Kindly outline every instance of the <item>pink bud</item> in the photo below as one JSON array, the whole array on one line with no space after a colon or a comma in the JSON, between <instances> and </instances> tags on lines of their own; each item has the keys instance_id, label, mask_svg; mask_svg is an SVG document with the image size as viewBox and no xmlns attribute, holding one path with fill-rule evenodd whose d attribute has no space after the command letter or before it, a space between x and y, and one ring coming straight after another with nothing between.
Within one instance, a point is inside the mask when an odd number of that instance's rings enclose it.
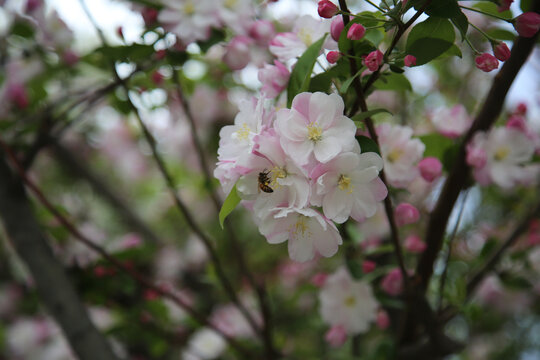
<instances>
[{"instance_id":1,"label":"pink bud","mask_svg":"<svg viewBox=\"0 0 540 360\"><path fill-rule=\"evenodd\" d=\"M311 279L311 283L316 286L319 287L325 286L324 285L328 276L328 274L324 273L321 272L314 275Z\"/></svg>"},{"instance_id":2,"label":"pink bud","mask_svg":"<svg viewBox=\"0 0 540 360\"><path fill-rule=\"evenodd\" d=\"M493 52L496 58L501 61L505 61L510 57L511 53L510 49L508 47L505 42L501 42L494 46L493 47Z\"/></svg>"},{"instance_id":3,"label":"pink bud","mask_svg":"<svg viewBox=\"0 0 540 360\"><path fill-rule=\"evenodd\" d=\"M377 70L382 63L383 61L383 56L384 56L382 52L378 50L376 50L367 55L369 56L367 56L363 61L365 66L372 72Z\"/></svg>"},{"instance_id":4,"label":"pink bud","mask_svg":"<svg viewBox=\"0 0 540 360\"><path fill-rule=\"evenodd\" d=\"M247 66L247 65L251 59L249 45L252 41L251 39L244 36L237 36L232 39L226 47L226 51L223 57L223 61L233 70L240 70Z\"/></svg>"},{"instance_id":5,"label":"pink bud","mask_svg":"<svg viewBox=\"0 0 540 360\"><path fill-rule=\"evenodd\" d=\"M376 268L376 264L374 261L368 260L364 260L362 264L362 272L366 274L371 272Z\"/></svg>"},{"instance_id":6,"label":"pink bud","mask_svg":"<svg viewBox=\"0 0 540 360\"><path fill-rule=\"evenodd\" d=\"M339 41L340 35L344 28L343 18L340 14L340 16L336 16L332 21L330 31L331 36L333 40L338 41Z\"/></svg>"},{"instance_id":7,"label":"pink bud","mask_svg":"<svg viewBox=\"0 0 540 360\"><path fill-rule=\"evenodd\" d=\"M517 106L515 112L516 114L521 115L525 115L527 112L527 104L522 102L520 102Z\"/></svg>"},{"instance_id":8,"label":"pink bud","mask_svg":"<svg viewBox=\"0 0 540 360\"><path fill-rule=\"evenodd\" d=\"M325 335L325 339L328 344L333 347L339 347L343 345L346 341L347 339L347 334L345 328L341 325L334 325L329 329Z\"/></svg>"},{"instance_id":9,"label":"pink bud","mask_svg":"<svg viewBox=\"0 0 540 360\"><path fill-rule=\"evenodd\" d=\"M395 268L386 275L381 282L381 287L383 291L390 295L395 296L401 294L403 290L403 278L401 273L399 269Z\"/></svg>"},{"instance_id":10,"label":"pink bud","mask_svg":"<svg viewBox=\"0 0 540 360\"><path fill-rule=\"evenodd\" d=\"M382 330L384 330L388 328L390 324L390 319L387 312L384 310L380 309L377 314L376 323L377 327Z\"/></svg>"},{"instance_id":11,"label":"pink bud","mask_svg":"<svg viewBox=\"0 0 540 360\"><path fill-rule=\"evenodd\" d=\"M355 23L350 26L350 27L347 33L347 38L351 40L359 40L365 35L366 29L361 24Z\"/></svg>"},{"instance_id":12,"label":"pink bud","mask_svg":"<svg viewBox=\"0 0 540 360\"><path fill-rule=\"evenodd\" d=\"M487 53L482 53L484 54L478 55L475 59L476 67L481 70L485 72L489 72L493 70L498 68L499 64L498 60L492 55Z\"/></svg>"},{"instance_id":13,"label":"pink bud","mask_svg":"<svg viewBox=\"0 0 540 360\"><path fill-rule=\"evenodd\" d=\"M25 11L25 12L29 14L36 10L37 9L42 5L42 0L28 0L26 4Z\"/></svg>"},{"instance_id":14,"label":"pink bud","mask_svg":"<svg viewBox=\"0 0 540 360\"><path fill-rule=\"evenodd\" d=\"M498 7L498 12L502 12L508 10L509 10L510 7L514 0L502 0L499 6Z\"/></svg>"},{"instance_id":15,"label":"pink bud","mask_svg":"<svg viewBox=\"0 0 540 360\"><path fill-rule=\"evenodd\" d=\"M426 247L426 245L418 235L409 235L405 240L404 245L406 250L412 253L420 253L424 251Z\"/></svg>"},{"instance_id":16,"label":"pink bud","mask_svg":"<svg viewBox=\"0 0 540 360\"><path fill-rule=\"evenodd\" d=\"M261 92L265 94L267 97L272 98L276 97L280 92L284 90L287 86L290 75L290 73L286 67L286 66L276 60L274 62L275 66L269 64L265 64L263 68L258 71L258 78L262 85Z\"/></svg>"},{"instance_id":17,"label":"pink bud","mask_svg":"<svg viewBox=\"0 0 540 360\"><path fill-rule=\"evenodd\" d=\"M396 207L395 212L396 222L398 226L408 225L416 222L419 220L420 216L418 209L412 205L408 203L401 203Z\"/></svg>"},{"instance_id":18,"label":"pink bud","mask_svg":"<svg viewBox=\"0 0 540 360\"><path fill-rule=\"evenodd\" d=\"M467 164L471 166L476 168L480 168L484 167L487 161L487 156L486 152L482 148L474 147L471 144L467 145L467 153L466 160Z\"/></svg>"},{"instance_id":19,"label":"pink bud","mask_svg":"<svg viewBox=\"0 0 540 360\"><path fill-rule=\"evenodd\" d=\"M341 57L341 53L338 51L330 51L327 55L326 57L327 61L331 64L335 64L340 58Z\"/></svg>"},{"instance_id":20,"label":"pink bud","mask_svg":"<svg viewBox=\"0 0 540 360\"><path fill-rule=\"evenodd\" d=\"M24 85L17 83L12 83L7 85L6 91L7 99L12 102L20 109L24 109L29 105L29 101L28 94Z\"/></svg>"},{"instance_id":21,"label":"pink bud","mask_svg":"<svg viewBox=\"0 0 540 360\"><path fill-rule=\"evenodd\" d=\"M74 51L67 49L62 55L62 59L65 64L69 66L73 66L78 63L79 59L79 57Z\"/></svg>"},{"instance_id":22,"label":"pink bud","mask_svg":"<svg viewBox=\"0 0 540 360\"><path fill-rule=\"evenodd\" d=\"M156 70L151 75L151 80L155 85L159 85L158 86L163 84L164 77L160 72Z\"/></svg>"},{"instance_id":23,"label":"pink bud","mask_svg":"<svg viewBox=\"0 0 540 360\"><path fill-rule=\"evenodd\" d=\"M525 119L521 116L517 115L511 115L506 124L506 127L515 129L524 133L527 133L527 127Z\"/></svg>"},{"instance_id":24,"label":"pink bud","mask_svg":"<svg viewBox=\"0 0 540 360\"><path fill-rule=\"evenodd\" d=\"M141 14L145 23L146 26L151 26L157 21L158 15L158 10L154 8L149 7L145 7L142 11Z\"/></svg>"},{"instance_id":25,"label":"pink bud","mask_svg":"<svg viewBox=\"0 0 540 360\"><path fill-rule=\"evenodd\" d=\"M260 44L267 45L275 35L275 28L273 23L267 20L257 20L250 25L249 31L249 35Z\"/></svg>"},{"instance_id":26,"label":"pink bud","mask_svg":"<svg viewBox=\"0 0 540 360\"><path fill-rule=\"evenodd\" d=\"M404 59L404 65L408 67L411 67L416 65L416 57L415 57L412 55L406 55Z\"/></svg>"},{"instance_id":27,"label":"pink bud","mask_svg":"<svg viewBox=\"0 0 540 360\"><path fill-rule=\"evenodd\" d=\"M161 60L165 58L167 54L167 51L164 49L159 49L161 50L157 50L155 54L155 59L157 60Z\"/></svg>"},{"instance_id":28,"label":"pink bud","mask_svg":"<svg viewBox=\"0 0 540 360\"><path fill-rule=\"evenodd\" d=\"M515 18L513 23L514 27L520 36L528 38L534 36L540 27L540 14L533 12L526 12Z\"/></svg>"},{"instance_id":29,"label":"pink bud","mask_svg":"<svg viewBox=\"0 0 540 360\"><path fill-rule=\"evenodd\" d=\"M419 162L418 167L422 178L428 182L431 182L440 176L442 171L442 165L438 158L432 157L427 157Z\"/></svg>"},{"instance_id":30,"label":"pink bud","mask_svg":"<svg viewBox=\"0 0 540 360\"><path fill-rule=\"evenodd\" d=\"M338 13L339 9L338 8L335 4L328 0L320 0L318 4L318 13L321 17L326 18L331 18Z\"/></svg>"}]
</instances>

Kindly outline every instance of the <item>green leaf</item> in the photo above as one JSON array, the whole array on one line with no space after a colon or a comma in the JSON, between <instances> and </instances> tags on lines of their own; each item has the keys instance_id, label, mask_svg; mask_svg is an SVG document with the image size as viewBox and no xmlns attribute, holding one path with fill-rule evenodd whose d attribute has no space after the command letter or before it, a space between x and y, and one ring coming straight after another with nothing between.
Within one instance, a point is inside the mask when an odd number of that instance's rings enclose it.
<instances>
[{"instance_id":1,"label":"green leaf","mask_svg":"<svg viewBox=\"0 0 540 360\"><path fill-rule=\"evenodd\" d=\"M461 13L457 0L435 0L437 1L432 1L430 5L426 8L425 13L431 17L453 18L457 16ZM423 4L426 1L422 1Z\"/></svg>"},{"instance_id":2,"label":"green leaf","mask_svg":"<svg viewBox=\"0 0 540 360\"><path fill-rule=\"evenodd\" d=\"M210 47L220 42L225 40L225 33L226 32L212 28L210 38L209 36L208 40L198 42L198 45L203 53L206 53Z\"/></svg>"},{"instance_id":3,"label":"green leaf","mask_svg":"<svg viewBox=\"0 0 540 360\"><path fill-rule=\"evenodd\" d=\"M454 142L450 139L443 136L435 133L421 136L419 138L425 145L424 157L435 157L442 161L444 157L445 152L453 146Z\"/></svg>"},{"instance_id":4,"label":"green leaf","mask_svg":"<svg viewBox=\"0 0 540 360\"><path fill-rule=\"evenodd\" d=\"M361 73L359 70L354 76L350 77L344 82L343 83L340 89L340 93L345 94L347 91L350 85L351 85L355 78L361 74Z\"/></svg>"},{"instance_id":5,"label":"green leaf","mask_svg":"<svg viewBox=\"0 0 540 360\"><path fill-rule=\"evenodd\" d=\"M415 56L417 61L417 65L422 65L436 58L448 50L453 44L455 40L455 32L453 27L449 20L435 17L431 17L426 20L416 25L411 31L408 37L406 47L406 53Z\"/></svg>"},{"instance_id":6,"label":"green leaf","mask_svg":"<svg viewBox=\"0 0 540 360\"><path fill-rule=\"evenodd\" d=\"M317 57L319 56L322 45L326 37L326 33L323 37L311 45L298 60L291 73L287 90L287 107L290 107L294 98L297 94L308 90L309 88L312 73Z\"/></svg>"},{"instance_id":7,"label":"green leaf","mask_svg":"<svg viewBox=\"0 0 540 360\"><path fill-rule=\"evenodd\" d=\"M361 152L361 153L374 152L380 155L380 151L378 146L377 145L371 138L361 135L360 136L356 136L356 138L360 146Z\"/></svg>"},{"instance_id":8,"label":"green leaf","mask_svg":"<svg viewBox=\"0 0 540 360\"><path fill-rule=\"evenodd\" d=\"M387 73L389 74L384 74L374 83L374 87L379 90L404 91L412 91L412 86L406 76L402 74L396 73Z\"/></svg>"},{"instance_id":9,"label":"green leaf","mask_svg":"<svg viewBox=\"0 0 540 360\"><path fill-rule=\"evenodd\" d=\"M386 109L380 108L376 109L375 109L360 113L352 117L352 119L355 123L360 122L361 122L368 117L371 117L376 114L381 113L387 113L391 115L393 115L391 112Z\"/></svg>"},{"instance_id":10,"label":"green leaf","mask_svg":"<svg viewBox=\"0 0 540 360\"><path fill-rule=\"evenodd\" d=\"M25 21L20 20L15 22L14 23L11 28L11 33L14 35L20 36L25 38L29 38L33 37L34 33L34 27L29 23Z\"/></svg>"},{"instance_id":11,"label":"green leaf","mask_svg":"<svg viewBox=\"0 0 540 360\"><path fill-rule=\"evenodd\" d=\"M220 210L219 215L219 220L221 228L223 228L224 221L227 216L234 210L239 203L240 203L241 199L237 193L236 184L235 184L228 195Z\"/></svg>"},{"instance_id":12,"label":"green leaf","mask_svg":"<svg viewBox=\"0 0 540 360\"><path fill-rule=\"evenodd\" d=\"M467 33L469 23L467 17L460 10L458 15L452 17L451 20L452 22L460 32L462 40L463 41L464 41Z\"/></svg>"},{"instance_id":13,"label":"green leaf","mask_svg":"<svg viewBox=\"0 0 540 360\"><path fill-rule=\"evenodd\" d=\"M488 1L484 1L476 3L472 7L474 8L493 15L507 19L511 19L513 18L512 11L508 10L501 12L498 11L498 7L495 3Z\"/></svg>"},{"instance_id":14,"label":"green leaf","mask_svg":"<svg viewBox=\"0 0 540 360\"><path fill-rule=\"evenodd\" d=\"M520 3L520 8L523 12L527 12L532 11L533 0L521 0Z\"/></svg>"},{"instance_id":15,"label":"green leaf","mask_svg":"<svg viewBox=\"0 0 540 360\"><path fill-rule=\"evenodd\" d=\"M494 28L489 30L486 32L489 36L496 38L494 39L509 41L514 41L516 38L516 34L513 32L506 29L498 28Z\"/></svg>"}]
</instances>

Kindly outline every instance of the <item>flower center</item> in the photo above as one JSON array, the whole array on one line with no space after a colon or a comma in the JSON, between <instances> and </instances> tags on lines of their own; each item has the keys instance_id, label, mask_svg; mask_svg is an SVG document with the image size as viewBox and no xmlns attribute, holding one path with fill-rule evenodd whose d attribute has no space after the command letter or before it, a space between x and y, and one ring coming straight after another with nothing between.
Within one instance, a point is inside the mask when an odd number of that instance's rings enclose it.
<instances>
[{"instance_id":1,"label":"flower center","mask_svg":"<svg viewBox=\"0 0 540 360\"><path fill-rule=\"evenodd\" d=\"M251 133L251 129L249 127L246 123L242 123L242 128L235 132L235 135L238 140L248 140L249 134Z\"/></svg>"},{"instance_id":2,"label":"flower center","mask_svg":"<svg viewBox=\"0 0 540 360\"><path fill-rule=\"evenodd\" d=\"M303 215L299 215L297 221L295 225L293 225L293 232L296 237L300 236L304 237L305 235L310 236L311 234L308 227L306 223L306 219L307 217Z\"/></svg>"},{"instance_id":3,"label":"flower center","mask_svg":"<svg viewBox=\"0 0 540 360\"><path fill-rule=\"evenodd\" d=\"M401 157L402 153L402 151L398 149L394 149L388 154L387 159L390 163L393 163L397 161Z\"/></svg>"},{"instance_id":4,"label":"flower center","mask_svg":"<svg viewBox=\"0 0 540 360\"><path fill-rule=\"evenodd\" d=\"M504 160L508 155L510 151L509 151L508 147L500 147L502 148L498 148L494 156L495 160L500 161Z\"/></svg>"},{"instance_id":5,"label":"flower center","mask_svg":"<svg viewBox=\"0 0 540 360\"><path fill-rule=\"evenodd\" d=\"M288 174L285 168L283 167L274 166L270 172L271 174L271 181L270 186L275 189L280 187L281 186L278 182L277 180L280 179L286 178Z\"/></svg>"},{"instance_id":6,"label":"flower center","mask_svg":"<svg viewBox=\"0 0 540 360\"><path fill-rule=\"evenodd\" d=\"M301 28L298 32L297 35L302 42L307 46L309 46L311 45L313 41L312 36L310 30L305 28Z\"/></svg>"},{"instance_id":7,"label":"flower center","mask_svg":"<svg viewBox=\"0 0 540 360\"><path fill-rule=\"evenodd\" d=\"M184 6L183 9L184 13L187 15L193 15L195 12L195 7L192 1L187 1Z\"/></svg>"},{"instance_id":8,"label":"flower center","mask_svg":"<svg viewBox=\"0 0 540 360\"><path fill-rule=\"evenodd\" d=\"M341 174L339 177L338 182L338 187L339 189L344 191L348 191L348 193L352 193L354 187L351 183L351 178L345 175Z\"/></svg>"},{"instance_id":9,"label":"flower center","mask_svg":"<svg viewBox=\"0 0 540 360\"><path fill-rule=\"evenodd\" d=\"M344 299L344 305L347 307L352 307L356 305L356 299L351 295Z\"/></svg>"},{"instance_id":10,"label":"flower center","mask_svg":"<svg viewBox=\"0 0 540 360\"><path fill-rule=\"evenodd\" d=\"M308 139L314 142L317 142L321 140L322 138L322 127L319 126L313 123L310 123L308 126Z\"/></svg>"},{"instance_id":11,"label":"flower center","mask_svg":"<svg viewBox=\"0 0 540 360\"><path fill-rule=\"evenodd\" d=\"M224 6L229 9L233 9L235 5L236 5L238 1L236 0L225 0L224 2Z\"/></svg>"}]
</instances>

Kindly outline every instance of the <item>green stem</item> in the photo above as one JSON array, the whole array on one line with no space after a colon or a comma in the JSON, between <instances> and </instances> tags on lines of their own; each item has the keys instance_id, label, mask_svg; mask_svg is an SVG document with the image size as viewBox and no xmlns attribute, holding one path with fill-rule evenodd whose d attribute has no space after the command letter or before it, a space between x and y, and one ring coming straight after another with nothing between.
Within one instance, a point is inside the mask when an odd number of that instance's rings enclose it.
<instances>
[{"instance_id":1,"label":"green stem","mask_svg":"<svg viewBox=\"0 0 540 360\"><path fill-rule=\"evenodd\" d=\"M482 30L473 24L471 23L469 23L470 25L480 33L491 42L497 42L497 40L493 38L486 33Z\"/></svg>"},{"instance_id":2,"label":"green stem","mask_svg":"<svg viewBox=\"0 0 540 360\"><path fill-rule=\"evenodd\" d=\"M387 12L381 8L372 2L373 1L368 0L364 0L368 3L383 13Z\"/></svg>"},{"instance_id":3,"label":"green stem","mask_svg":"<svg viewBox=\"0 0 540 360\"><path fill-rule=\"evenodd\" d=\"M471 11L483 14L484 15L489 16L511 23L512 21L511 19L507 19L503 17L493 14L485 12L481 10L464 6L460 5L460 8Z\"/></svg>"},{"instance_id":4,"label":"green stem","mask_svg":"<svg viewBox=\"0 0 540 360\"><path fill-rule=\"evenodd\" d=\"M474 55L479 55L482 53L478 51L473 45L470 41L468 37L465 37L465 40L469 46L473 51L476 54Z\"/></svg>"}]
</instances>

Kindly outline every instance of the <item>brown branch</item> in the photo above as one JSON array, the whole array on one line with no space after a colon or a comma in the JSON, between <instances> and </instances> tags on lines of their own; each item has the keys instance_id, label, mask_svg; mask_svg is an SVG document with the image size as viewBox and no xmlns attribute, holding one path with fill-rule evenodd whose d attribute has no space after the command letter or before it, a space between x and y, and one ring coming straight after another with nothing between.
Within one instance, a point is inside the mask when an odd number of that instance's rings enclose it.
<instances>
[{"instance_id":1,"label":"brown branch","mask_svg":"<svg viewBox=\"0 0 540 360\"><path fill-rule=\"evenodd\" d=\"M437 204L430 217L425 237L427 248L422 254L417 267L417 278L421 291L425 292L433 271L433 265L441 248L448 219L460 192L465 186L470 174L470 168L466 161L466 146L476 132L488 130L493 124L501 113L506 95L516 76L534 47L538 33L534 37L528 38L518 37L511 51L511 55L494 79L491 87L483 106L461 144L453 167L445 183ZM536 2L536 12L540 7L540 2Z\"/></svg>"},{"instance_id":2,"label":"brown branch","mask_svg":"<svg viewBox=\"0 0 540 360\"><path fill-rule=\"evenodd\" d=\"M214 330L222 336L229 344L233 348L240 354L247 358L251 359L252 355L239 343L228 335L224 333L212 323L204 316L198 312L181 298L168 290L156 285L142 274L118 260L111 255L103 248L85 236L64 216L55 207L46 197L40 189L28 177L25 171L13 153L9 146L0 139L0 153L5 152L11 161L24 184L29 188L39 201L55 218L64 227L78 240L97 253L117 268L127 274L144 287L154 291L161 296L170 300L187 312L190 316L200 324L208 327ZM4 208L3 202L0 202L0 211L4 217L11 216L8 212L12 209L8 206ZM57 279L53 278L42 284L46 288L51 286ZM3 167L8 167L3 163L3 156L0 160L0 175L2 175ZM93 356L82 358L89 360L96 359L94 351L87 353ZM79 319L71 317L67 322L72 322L77 323ZM0 187L0 191L0 195L5 195L1 193L6 191L4 187ZM3 180L6 176L0 176L0 186ZM22 189L22 182L17 185ZM14 190L10 188L7 194ZM37 272L43 270L38 267ZM52 294L44 294L43 296L49 296ZM11 219L18 219L15 216ZM39 227L36 221L35 226ZM110 357L103 357L104 360ZM26 247L30 247L28 243ZM66 324L70 326L74 324Z\"/></svg>"},{"instance_id":3,"label":"brown branch","mask_svg":"<svg viewBox=\"0 0 540 360\"><path fill-rule=\"evenodd\" d=\"M82 360L105 359L117 359L107 341L98 331L92 323L84 306L74 289L66 273L47 244L46 238L35 216L20 179L10 169L4 159L4 151L0 150L0 204L0 213L7 233L18 254L28 267L36 286L36 290L40 299L61 328L75 353Z\"/></svg>"}]
</instances>

